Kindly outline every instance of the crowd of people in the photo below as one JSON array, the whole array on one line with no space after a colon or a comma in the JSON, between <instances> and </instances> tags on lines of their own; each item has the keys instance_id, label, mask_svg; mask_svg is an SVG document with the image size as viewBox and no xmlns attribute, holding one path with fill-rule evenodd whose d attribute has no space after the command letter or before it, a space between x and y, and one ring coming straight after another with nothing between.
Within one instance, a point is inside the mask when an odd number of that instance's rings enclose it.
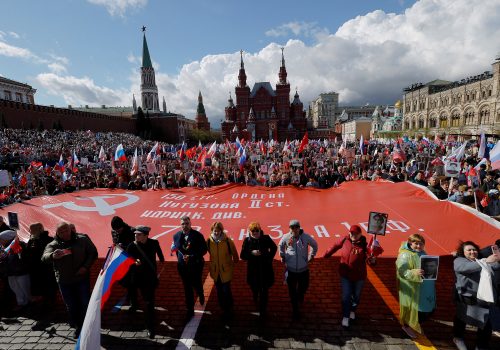
<instances>
[{"instance_id":1,"label":"crowd of people","mask_svg":"<svg viewBox=\"0 0 500 350\"><path fill-rule=\"evenodd\" d=\"M486 154L495 145L488 143L480 158L479 144L473 143L463 144L455 142L445 142L437 138L433 141L422 138L413 140L403 139L382 142L374 141L356 143L326 140L309 140L304 148L298 140L287 142L246 142L242 140L189 147L185 144L173 145L144 140L130 134L47 130L43 131L3 129L0 133L0 168L4 169L4 174L0 174L0 205L7 205L41 195L56 195L61 193L94 188L115 188L133 190L152 190L188 187L210 187L230 183L272 187L281 186L311 187L323 189L338 186L347 181L371 181L386 180L396 182L408 181L428 188L438 199L453 201L470 206L492 217L500 219L500 173L498 169L492 169ZM459 161L459 169L456 175L445 174L443 159ZM125 155L118 160L115 149L122 144ZM137 158L133 157L137 149Z\"/></svg>"}]
</instances>

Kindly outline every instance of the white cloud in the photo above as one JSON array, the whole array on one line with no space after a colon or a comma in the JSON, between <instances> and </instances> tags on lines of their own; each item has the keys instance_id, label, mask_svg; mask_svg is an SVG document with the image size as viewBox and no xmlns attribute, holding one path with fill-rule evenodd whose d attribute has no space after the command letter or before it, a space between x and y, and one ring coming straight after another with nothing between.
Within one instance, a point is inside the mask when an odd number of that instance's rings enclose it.
<instances>
[{"instance_id":1,"label":"white cloud","mask_svg":"<svg viewBox=\"0 0 500 350\"><path fill-rule=\"evenodd\" d=\"M129 55L127 57L128 62L135 64L141 64L141 57L137 56L136 57L133 53L129 53Z\"/></svg>"},{"instance_id":2,"label":"white cloud","mask_svg":"<svg viewBox=\"0 0 500 350\"><path fill-rule=\"evenodd\" d=\"M67 70L65 66L59 63L55 62L48 64L48 68L54 73L58 74L63 73L65 73Z\"/></svg>"},{"instance_id":3,"label":"white cloud","mask_svg":"<svg viewBox=\"0 0 500 350\"><path fill-rule=\"evenodd\" d=\"M378 104L393 103L402 97L402 89L415 82L427 82L437 78L448 80L456 80L491 69L491 64L500 50L497 41L491 39L500 36L500 23L496 14L500 12L500 1L462 0L437 1L433 0L420 0L401 14L389 14L382 11L376 11L355 18L345 23L333 34L323 36L311 46L299 40L289 40L285 46L285 56L292 99L296 85L305 108L320 92L339 91L341 104ZM234 95L240 61L238 52L205 56L200 60L185 64L177 75L167 75L157 71L157 81L160 97L164 95L170 110L194 118L196 107L198 90L202 90L206 111L212 125L217 126L223 117L229 91ZM278 78L281 45L270 43L258 52L244 55L247 81L251 89L255 81L268 81L274 86ZM283 27L292 33L305 34L307 26L292 26L288 24Z\"/></svg>"},{"instance_id":4,"label":"white cloud","mask_svg":"<svg viewBox=\"0 0 500 350\"><path fill-rule=\"evenodd\" d=\"M20 38L19 34L15 33L17 32L10 31L9 32L8 34L12 37L16 39L19 39Z\"/></svg>"},{"instance_id":5,"label":"white cloud","mask_svg":"<svg viewBox=\"0 0 500 350\"><path fill-rule=\"evenodd\" d=\"M285 56L292 99L296 85L304 107L321 92L332 91L340 92L340 104L378 104L393 103L402 97L402 88L419 81L424 83L435 79L456 80L491 69L491 64L499 50L499 44L491 38L500 37L500 23L496 14L500 12L500 1L462 0L420 0L401 14L389 14L382 11L376 11L355 18L343 24L336 33L315 37L315 44L309 45L300 40L289 40L285 46ZM224 118L224 111L230 91L234 96L240 62L239 52L209 55L182 66L178 74L169 75L162 72L155 61L156 77L161 102L164 95L168 109L194 119L197 104L198 91L202 92L207 115L213 127L218 127L220 120ZM130 71L128 88L112 89L96 85L91 79L57 75L53 73L40 74L37 79L44 89L55 95L62 96L68 104L78 105L82 104L131 105L132 92L140 102L140 72L135 68ZM244 59L248 84L252 89L254 82L269 81L274 88L278 78L281 52L279 43L270 43L257 52L244 54ZM129 55L129 61L138 65L139 58ZM296 27L296 32L304 36L305 31ZM293 33L291 25L289 31Z\"/></svg>"},{"instance_id":6,"label":"white cloud","mask_svg":"<svg viewBox=\"0 0 500 350\"><path fill-rule=\"evenodd\" d=\"M265 32L265 36L276 37L286 37L292 34L297 37L301 36L306 37L318 37L326 35L329 33L327 29L318 27L316 22L290 22L281 25L277 27L271 29Z\"/></svg>"},{"instance_id":7,"label":"white cloud","mask_svg":"<svg viewBox=\"0 0 500 350\"><path fill-rule=\"evenodd\" d=\"M5 42L1 41L0 42L0 55L6 56L9 57L14 57L28 59L32 59L39 60L39 58L29 50L27 49L11 45Z\"/></svg>"},{"instance_id":8,"label":"white cloud","mask_svg":"<svg viewBox=\"0 0 500 350\"><path fill-rule=\"evenodd\" d=\"M130 98L126 90L114 90L109 88L96 85L93 80L87 77L79 78L72 76L62 76L52 73L42 73L37 76L36 80L47 93L61 97L69 104L76 105L86 104L91 105L100 105L102 104L115 106L120 105L131 105Z\"/></svg>"},{"instance_id":9,"label":"white cloud","mask_svg":"<svg viewBox=\"0 0 500 350\"><path fill-rule=\"evenodd\" d=\"M137 9L146 6L148 0L86 0L90 3L101 6L105 7L111 16L117 16L124 17L127 10L132 9Z\"/></svg>"}]
</instances>

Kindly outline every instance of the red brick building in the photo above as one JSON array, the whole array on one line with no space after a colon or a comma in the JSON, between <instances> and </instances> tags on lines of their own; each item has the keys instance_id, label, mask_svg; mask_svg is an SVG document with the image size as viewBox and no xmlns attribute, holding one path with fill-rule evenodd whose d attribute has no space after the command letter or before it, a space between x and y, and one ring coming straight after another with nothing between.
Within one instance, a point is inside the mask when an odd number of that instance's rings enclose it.
<instances>
[{"instance_id":1,"label":"red brick building","mask_svg":"<svg viewBox=\"0 0 500 350\"><path fill-rule=\"evenodd\" d=\"M208 121L203 103L203 98L200 90L199 94L198 99L197 113L195 119L197 128L203 130L210 131L210 124Z\"/></svg>"},{"instance_id":2,"label":"red brick building","mask_svg":"<svg viewBox=\"0 0 500 350\"><path fill-rule=\"evenodd\" d=\"M221 123L222 133L222 138L234 141L237 137L255 141L260 139L267 140L272 139L280 141L302 138L307 129L306 115L303 109L303 105L296 91L292 104L290 101L290 85L287 79L287 72L282 48L282 58L280 70L278 75L279 79L274 90L269 82L256 82L251 91L246 80L247 78L241 51L241 63L238 78L238 84L235 88L236 106L231 96L225 109L225 121Z\"/></svg>"}]
</instances>

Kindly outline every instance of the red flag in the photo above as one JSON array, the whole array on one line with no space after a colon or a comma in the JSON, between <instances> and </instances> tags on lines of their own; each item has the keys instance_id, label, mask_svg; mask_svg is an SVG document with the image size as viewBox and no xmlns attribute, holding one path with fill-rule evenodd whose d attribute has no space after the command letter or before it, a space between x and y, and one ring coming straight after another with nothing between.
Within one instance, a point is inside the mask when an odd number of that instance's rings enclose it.
<instances>
[{"instance_id":1,"label":"red flag","mask_svg":"<svg viewBox=\"0 0 500 350\"><path fill-rule=\"evenodd\" d=\"M204 161L206 157L207 152L205 148L203 148L203 150L198 157L197 160L198 163L204 163Z\"/></svg>"},{"instance_id":2,"label":"red flag","mask_svg":"<svg viewBox=\"0 0 500 350\"><path fill-rule=\"evenodd\" d=\"M444 162L438 157L436 158L430 163L434 166L440 166L444 165Z\"/></svg>"},{"instance_id":3,"label":"red flag","mask_svg":"<svg viewBox=\"0 0 500 350\"><path fill-rule=\"evenodd\" d=\"M14 254L18 254L22 251L22 247L19 241L19 237L17 235L15 238L9 245L5 250L5 251L8 255L10 253Z\"/></svg>"},{"instance_id":4,"label":"red flag","mask_svg":"<svg viewBox=\"0 0 500 350\"><path fill-rule=\"evenodd\" d=\"M25 174L23 173L21 176L19 183L19 184L21 187L25 187L27 184L27 179Z\"/></svg>"},{"instance_id":5,"label":"red flag","mask_svg":"<svg viewBox=\"0 0 500 350\"><path fill-rule=\"evenodd\" d=\"M260 144L260 149L262 154L265 155L267 154L267 150L266 149L265 144L261 139Z\"/></svg>"},{"instance_id":6,"label":"red flag","mask_svg":"<svg viewBox=\"0 0 500 350\"><path fill-rule=\"evenodd\" d=\"M380 245L379 241L375 239L374 240L374 235L372 235L369 243L368 244L367 250L369 255L372 257L376 257L382 254L384 250L383 249Z\"/></svg>"},{"instance_id":7,"label":"red flag","mask_svg":"<svg viewBox=\"0 0 500 350\"><path fill-rule=\"evenodd\" d=\"M307 130L301 142L299 147L298 152L300 154L308 144L309 140L308 139L308 135Z\"/></svg>"}]
</instances>

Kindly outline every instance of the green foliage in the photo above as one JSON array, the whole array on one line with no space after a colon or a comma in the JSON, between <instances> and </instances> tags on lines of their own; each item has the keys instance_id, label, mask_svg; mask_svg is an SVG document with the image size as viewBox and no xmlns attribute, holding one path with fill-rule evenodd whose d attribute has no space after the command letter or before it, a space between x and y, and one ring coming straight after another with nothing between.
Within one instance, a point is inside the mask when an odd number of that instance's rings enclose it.
<instances>
[{"instance_id":1,"label":"green foliage","mask_svg":"<svg viewBox=\"0 0 500 350\"><path fill-rule=\"evenodd\" d=\"M194 130L189 130L188 135L189 143L192 144L197 144L201 141L202 145L203 144L216 141L220 143L222 141L220 132L208 131L200 129L192 129Z\"/></svg>"}]
</instances>

